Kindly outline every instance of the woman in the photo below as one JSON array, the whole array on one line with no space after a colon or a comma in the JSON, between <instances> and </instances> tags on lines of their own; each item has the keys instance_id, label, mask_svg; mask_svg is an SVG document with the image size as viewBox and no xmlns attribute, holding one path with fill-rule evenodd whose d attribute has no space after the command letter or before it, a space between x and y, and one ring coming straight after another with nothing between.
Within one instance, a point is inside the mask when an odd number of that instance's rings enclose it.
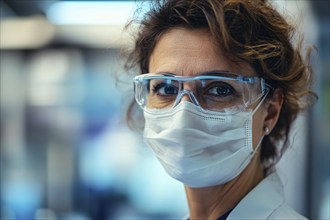
<instances>
[{"instance_id":1,"label":"woman","mask_svg":"<svg viewBox=\"0 0 330 220\"><path fill-rule=\"evenodd\" d=\"M309 66L304 64L298 49L291 44L294 29L268 2L260 0L166 0L154 2L150 10L141 21L135 46L128 59L128 67L139 66L141 74L134 78L135 101L143 110L145 122L144 127L144 139L152 149L167 173L184 184L190 212L190 219L305 219L286 204L283 198L281 184L275 171L274 166L288 146L288 137L291 126L298 113L311 104L316 96L310 89L312 75ZM128 112L132 123L135 110L133 103Z\"/></svg>"}]
</instances>

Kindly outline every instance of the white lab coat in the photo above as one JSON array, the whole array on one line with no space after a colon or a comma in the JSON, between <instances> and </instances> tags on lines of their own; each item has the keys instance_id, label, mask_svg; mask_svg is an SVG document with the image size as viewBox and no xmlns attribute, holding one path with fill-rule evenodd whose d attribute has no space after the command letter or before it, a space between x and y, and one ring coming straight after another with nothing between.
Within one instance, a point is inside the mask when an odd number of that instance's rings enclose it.
<instances>
[{"instance_id":1,"label":"white lab coat","mask_svg":"<svg viewBox=\"0 0 330 220\"><path fill-rule=\"evenodd\" d=\"M235 220L242 219L246 220L251 219L255 220L260 219L276 219L289 220L293 219L300 220L306 219L305 217L299 214L286 204L284 199L283 192L283 187L279 177L276 173L273 173L260 182L254 189L247 194L231 212L227 218L227 220Z\"/></svg>"}]
</instances>

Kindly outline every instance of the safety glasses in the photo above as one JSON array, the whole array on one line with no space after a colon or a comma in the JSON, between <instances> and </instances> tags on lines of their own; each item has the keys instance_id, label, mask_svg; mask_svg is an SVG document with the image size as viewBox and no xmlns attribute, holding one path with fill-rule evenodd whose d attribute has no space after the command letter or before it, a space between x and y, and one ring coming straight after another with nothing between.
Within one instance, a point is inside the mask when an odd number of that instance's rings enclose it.
<instances>
[{"instance_id":1,"label":"safety glasses","mask_svg":"<svg viewBox=\"0 0 330 220\"><path fill-rule=\"evenodd\" d=\"M232 114L250 109L264 96L265 96L271 87L267 84L263 78L254 76L242 76L237 74L226 72L218 72L213 74L201 75L190 77L181 76L165 73L150 73L139 75L134 78L134 89L136 102L145 110L152 109L166 110L174 108L183 98L188 99L194 104L200 107L204 110L208 110Z\"/></svg>"}]
</instances>

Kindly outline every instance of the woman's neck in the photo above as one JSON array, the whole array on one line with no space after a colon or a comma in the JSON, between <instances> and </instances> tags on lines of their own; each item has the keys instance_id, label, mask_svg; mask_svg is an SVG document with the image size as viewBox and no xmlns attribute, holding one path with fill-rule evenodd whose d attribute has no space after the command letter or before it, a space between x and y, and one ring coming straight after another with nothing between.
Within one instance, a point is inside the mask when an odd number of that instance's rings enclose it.
<instances>
[{"instance_id":1,"label":"woman's neck","mask_svg":"<svg viewBox=\"0 0 330 220\"><path fill-rule=\"evenodd\" d=\"M227 183L223 185L201 188L192 188L185 186L186 193L190 212L190 219L216 219L223 215L235 207L243 197L257 185L264 177L263 173L263 169L260 164L257 160L258 157L254 157L250 164L239 176Z\"/></svg>"}]
</instances>

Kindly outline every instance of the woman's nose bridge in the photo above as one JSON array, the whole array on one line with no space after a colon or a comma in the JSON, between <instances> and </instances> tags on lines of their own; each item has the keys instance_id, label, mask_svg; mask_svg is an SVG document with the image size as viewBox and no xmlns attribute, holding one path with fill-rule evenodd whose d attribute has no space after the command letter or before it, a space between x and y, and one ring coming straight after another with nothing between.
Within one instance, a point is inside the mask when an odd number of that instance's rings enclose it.
<instances>
[{"instance_id":1,"label":"woman's nose bridge","mask_svg":"<svg viewBox=\"0 0 330 220\"><path fill-rule=\"evenodd\" d=\"M191 90L189 90L185 89L181 91L181 101L193 101L191 100L192 98L190 97L194 96L194 95Z\"/></svg>"},{"instance_id":2,"label":"woman's nose bridge","mask_svg":"<svg viewBox=\"0 0 330 220\"><path fill-rule=\"evenodd\" d=\"M194 83L184 82L185 83L182 82L181 86L180 84L180 90L175 101L174 106L178 105L179 103L183 101L187 101L192 103L198 106L200 106L200 105L193 91L196 90L196 85L195 87Z\"/></svg>"},{"instance_id":3,"label":"woman's nose bridge","mask_svg":"<svg viewBox=\"0 0 330 220\"><path fill-rule=\"evenodd\" d=\"M179 98L180 98L179 102L186 101L192 102L193 103L197 105L199 105L199 103L196 96L196 83L189 82L185 82L182 84L182 88L181 93Z\"/></svg>"},{"instance_id":4,"label":"woman's nose bridge","mask_svg":"<svg viewBox=\"0 0 330 220\"><path fill-rule=\"evenodd\" d=\"M194 95L198 94L196 93L197 91L196 92L197 88L197 83L194 79L193 81L189 81L185 82L182 83L182 90L189 91Z\"/></svg>"},{"instance_id":5,"label":"woman's nose bridge","mask_svg":"<svg viewBox=\"0 0 330 220\"><path fill-rule=\"evenodd\" d=\"M189 101L190 103L191 100L188 94L183 94L181 100L179 101Z\"/></svg>"}]
</instances>

